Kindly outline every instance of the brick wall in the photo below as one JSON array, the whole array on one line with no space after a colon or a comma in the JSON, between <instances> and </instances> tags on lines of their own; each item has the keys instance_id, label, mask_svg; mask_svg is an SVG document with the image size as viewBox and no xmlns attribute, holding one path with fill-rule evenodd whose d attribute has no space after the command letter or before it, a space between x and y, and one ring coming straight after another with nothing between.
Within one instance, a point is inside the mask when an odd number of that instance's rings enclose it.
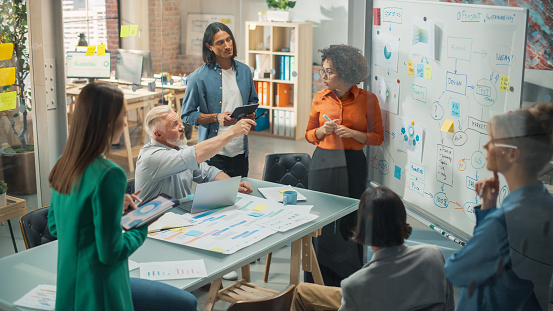
<instances>
[{"instance_id":1,"label":"brick wall","mask_svg":"<svg viewBox=\"0 0 553 311\"><path fill-rule=\"evenodd\" d=\"M106 18L107 42L107 50L111 52L111 66L113 72L115 70L116 52L120 45L119 38L119 27L118 0L105 0L106 12Z\"/></svg>"},{"instance_id":2,"label":"brick wall","mask_svg":"<svg viewBox=\"0 0 553 311\"><path fill-rule=\"evenodd\" d=\"M149 34L150 40L149 45L152 57L153 69L156 74L162 72L162 59L163 61L163 71L175 75L181 72L177 63L177 57L180 51L181 14L180 8L181 4L181 0L164 0L161 7L159 0L149 0L148 11L149 9ZM163 16L163 24L161 22Z\"/></svg>"}]
</instances>

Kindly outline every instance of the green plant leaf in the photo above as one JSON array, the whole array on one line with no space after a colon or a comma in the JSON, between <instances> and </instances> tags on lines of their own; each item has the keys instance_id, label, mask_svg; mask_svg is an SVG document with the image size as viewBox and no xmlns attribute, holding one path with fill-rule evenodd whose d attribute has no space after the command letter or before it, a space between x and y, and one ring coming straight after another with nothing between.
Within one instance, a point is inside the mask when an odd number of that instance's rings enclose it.
<instances>
[{"instance_id":1,"label":"green plant leaf","mask_svg":"<svg viewBox=\"0 0 553 311\"><path fill-rule=\"evenodd\" d=\"M17 113L16 113L12 116L15 118L16 118L20 115Z\"/></svg>"}]
</instances>

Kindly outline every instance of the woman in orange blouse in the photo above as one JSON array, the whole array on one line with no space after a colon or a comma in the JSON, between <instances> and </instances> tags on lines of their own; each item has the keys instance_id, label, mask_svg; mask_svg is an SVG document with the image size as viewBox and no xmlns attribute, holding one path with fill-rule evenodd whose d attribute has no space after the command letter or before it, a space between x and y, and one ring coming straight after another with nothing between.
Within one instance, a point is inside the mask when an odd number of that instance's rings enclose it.
<instances>
[{"instance_id":1,"label":"woman in orange blouse","mask_svg":"<svg viewBox=\"0 0 553 311\"><path fill-rule=\"evenodd\" d=\"M377 97L372 93L355 86L367 78L367 62L359 49L345 45L333 45L321 51L323 64L320 73L324 81L325 89L317 93L313 100L305 137L307 141L317 146L313 154L311 167L309 172L308 189L359 199L367 186L367 161L362 149L366 145L380 145L384 140L381 113ZM356 213L344 217L335 223L326 226L321 237L315 240L315 248L326 285L340 286L340 281L362 267L362 248L349 240L355 223ZM306 274L306 280L311 280L310 275Z\"/></svg>"}]
</instances>

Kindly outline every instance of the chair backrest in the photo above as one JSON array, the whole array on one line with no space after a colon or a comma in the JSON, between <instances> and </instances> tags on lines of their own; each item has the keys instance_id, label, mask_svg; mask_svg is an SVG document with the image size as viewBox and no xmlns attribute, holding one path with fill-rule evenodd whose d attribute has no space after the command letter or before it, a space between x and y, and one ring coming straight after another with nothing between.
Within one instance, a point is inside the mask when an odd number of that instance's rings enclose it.
<instances>
[{"instance_id":1,"label":"chair backrest","mask_svg":"<svg viewBox=\"0 0 553 311\"><path fill-rule=\"evenodd\" d=\"M226 311L260 311L258 310L267 311L275 311L290 310L294 294L295 285L289 285L286 289L279 293L273 296L261 299L255 300L239 301L231 305Z\"/></svg>"},{"instance_id":2,"label":"chair backrest","mask_svg":"<svg viewBox=\"0 0 553 311\"><path fill-rule=\"evenodd\" d=\"M127 180L126 194L133 194L135 191L135 178L132 178Z\"/></svg>"},{"instance_id":3,"label":"chair backrest","mask_svg":"<svg viewBox=\"0 0 553 311\"><path fill-rule=\"evenodd\" d=\"M307 188L308 184L308 173L311 161L311 157L305 153L281 153L279 154L270 154L266 156L264 169L262 178L263 180L302 188Z\"/></svg>"},{"instance_id":4,"label":"chair backrest","mask_svg":"<svg viewBox=\"0 0 553 311\"><path fill-rule=\"evenodd\" d=\"M27 250L28 249L57 240L56 238L51 235L48 226L48 216L49 206L45 206L31 211L20 217L19 222L22 233Z\"/></svg>"}]
</instances>

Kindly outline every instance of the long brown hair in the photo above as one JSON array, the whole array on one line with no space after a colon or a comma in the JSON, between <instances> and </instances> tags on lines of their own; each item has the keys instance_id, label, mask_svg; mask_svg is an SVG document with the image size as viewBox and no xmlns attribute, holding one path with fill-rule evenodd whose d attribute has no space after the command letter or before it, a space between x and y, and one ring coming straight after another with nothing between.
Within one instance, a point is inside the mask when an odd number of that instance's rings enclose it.
<instances>
[{"instance_id":1,"label":"long brown hair","mask_svg":"<svg viewBox=\"0 0 553 311\"><path fill-rule=\"evenodd\" d=\"M116 87L106 83L90 83L82 89L76 101L71 130L64 151L49 175L49 181L53 189L61 194L70 194L73 187L85 171L89 164L102 154L109 152L115 128L115 123L124 106L124 97L122 92Z\"/></svg>"}]
</instances>

